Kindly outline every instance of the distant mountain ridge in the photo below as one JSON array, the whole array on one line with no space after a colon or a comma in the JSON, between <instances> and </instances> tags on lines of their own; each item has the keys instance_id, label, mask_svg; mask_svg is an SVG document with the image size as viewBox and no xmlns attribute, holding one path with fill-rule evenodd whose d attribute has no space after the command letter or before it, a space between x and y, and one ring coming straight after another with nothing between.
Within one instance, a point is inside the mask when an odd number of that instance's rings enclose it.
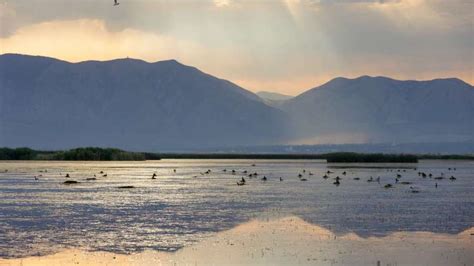
<instances>
[{"instance_id":1,"label":"distant mountain ridge","mask_svg":"<svg viewBox=\"0 0 474 266\"><path fill-rule=\"evenodd\" d=\"M285 128L282 124L286 116L282 111L265 105L258 96L237 86L231 82L213 77L194 68L183 65L173 60L149 63L140 60L124 59L100 62L94 61L71 63L50 58L7 54L0 56L0 146L26 146L37 148L57 149L84 146L116 147L134 150L184 149L190 147L201 147L256 143L273 143L286 139Z\"/></svg>"},{"instance_id":2,"label":"distant mountain ridge","mask_svg":"<svg viewBox=\"0 0 474 266\"><path fill-rule=\"evenodd\" d=\"M445 142L473 140L474 124L474 87L458 79L438 79L427 81L401 81L383 77L375 77L363 76L355 79L337 78L325 84L307 91L296 97L285 102L281 108L293 116L294 127L301 128L300 140L317 139L330 143L332 138L338 138L344 143L361 143L368 142L375 143L392 142L396 143L429 142Z\"/></svg>"},{"instance_id":3,"label":"distant mountain ridge","mask_svg":"<svg viewBox=\"0 0 474 266\"><path fill-rule=\"evenodd\" d=\"M325 84L288 99L278 100L278 104L269 102L269 94L257 95L230 82L212 76L173 60L151 63L134 59L120 59L108 61L90 61L71 63L51 58L9 54L0 55L0 146L18 147L27 146L38 149L61 149L85 146L114 147L131 150L148 151L174 150L179 151L206 149L214 147L233 147L290 144L409 143L474 142L474 87L458 79L439 79L428 81L401 81L388 78L363 76L355 79L336 78Z\"/></svg>"}]
</instances>

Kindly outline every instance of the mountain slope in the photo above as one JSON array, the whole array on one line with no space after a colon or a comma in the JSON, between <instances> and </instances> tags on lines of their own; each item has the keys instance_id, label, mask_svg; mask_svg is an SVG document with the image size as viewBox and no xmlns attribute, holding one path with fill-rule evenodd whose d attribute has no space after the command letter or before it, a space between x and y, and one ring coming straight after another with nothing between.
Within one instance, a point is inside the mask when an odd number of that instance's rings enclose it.
<instances>
[{"instance_id":1,"label":"mountain slope","mask_svg":"<svg viewBox=\"0 0 474 266\"><path fill-rule=\"evenodd\" d=\"M262 91L256 93L267 105L271 106L278 107L285 101L292 98L292 96L290 96L278 93Z\"/></svg>"},{"instance_id":2,"label":"mountain slope","mask_svg":"<svg viewBox=\"0 0 474 266\"><path fill-rule=\"evenodd\" d=\"M0 146L29 146L34 148L55 149L79 146L110 146L138 150L183 149L235 145L244 145L275 143L285 138L284 125L287 116L281 111L265 105L258 96L227 81L215 78L194 68L183 65L173 60L153 63L130 59L124 59L101 62L89 61L74 64L50 58L7 54L0 56Z\"/></svg>"},{"instance_id":3,"label":"mountain slope","mask_svg":"<svg viewBox=\"0 0 474 266\"><path fill-rule=\"evenodd\" d=\"M437 142L473 140L474 128L474 90L472 86L458 79L440 79L429 81L402 81L381 77L372 77L365 76L355 79L337 78L319 87L310 90L296 97L285 102L281 108L292 115L294 119L294 127L299 129L298 142L311 143L355 143L378 142Z\"/></svg>"},{"instance_id":4,"label":"mountain slope","mask_svg":"<svg viewBox=\"0 0 474 266\"><path fill-rule=\"evenodd\" d=\"M371 77L365 76L355 79L337 78L319 87L310 90L296 97L279 102L278 109L271 107L258 96L227 81L219 79L173 60L150 63L138 60L124 59L101 62L89 61L74 64L50 58L7 54L0 56L0 146L27 146L39 149L58 149L82 146L102 146L145 151L188 150L218 147L288 144L363 143L429 143L474 141L474 88L458 79L440 79L429 81L400 81L382 77Z\"/></svg>"}]
</instances>

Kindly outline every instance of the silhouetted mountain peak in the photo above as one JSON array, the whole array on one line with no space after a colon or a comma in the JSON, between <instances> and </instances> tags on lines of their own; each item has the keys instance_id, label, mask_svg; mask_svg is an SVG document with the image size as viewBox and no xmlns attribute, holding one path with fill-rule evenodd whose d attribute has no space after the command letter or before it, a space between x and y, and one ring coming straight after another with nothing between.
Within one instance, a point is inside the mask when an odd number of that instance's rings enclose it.
<instances>
[{"instance_id":1,"label":"silhouetted mountain peak","mask_svg":"<svg viewBox=\"0 0 474 266\"><path fill-rule=\"evenodd\" d=\"M37 63L46 59L11 55L9 60L0 60L0 146L13 145L49 148L61 148L96 145L155 151L161 148L200 147L221 146L252 143L273 143L283 138L285 130L279 128L286 115L280 110L265 105L258 96L228 81L211 76L193 67L183 65L175 60L169 60L152 63L133 59L120 59L105 61L86 61L78 63L67 63L60 61L48 60L48 65Z\"/></svg>"},{"instance_id":2,"label":"silhouetted mountain peak","mask_svg":"<svg viewBox=\"0 0 474 266\"><path fill-rule=\"evenodd\" d=\"M383 77L362 76L354 79L337 78L285 102L280 108L292 115L293 119L303 131L301 138L314 141L329 142L333 140L344 140L348 143L357 142L425 142L450 141L464 141L472 139L472 131L474 131L474 87L456 78L438 79L423 81L408 80L404 81Z\"/></svg>"}]
</instances>

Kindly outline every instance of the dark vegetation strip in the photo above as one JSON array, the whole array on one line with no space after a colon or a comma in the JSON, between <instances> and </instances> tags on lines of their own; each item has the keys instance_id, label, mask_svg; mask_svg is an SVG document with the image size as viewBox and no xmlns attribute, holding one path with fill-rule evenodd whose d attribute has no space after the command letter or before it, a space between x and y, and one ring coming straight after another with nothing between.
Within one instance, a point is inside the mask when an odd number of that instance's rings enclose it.
<instances>
[{"instance_id":1,"label":"dark vegetation strip","mask_svg":"<svg viewBox=\"0 0 474 266\"><path fill-rule=\"evenodd\" d=\"M370 153L358 153L346 152L315 154L249 154L227 153L158 153L130 152L112 148L108 148L87 147L61 151L39 151L27 148L18 148L14 149L8 148L0 148L0 160L54 160L77 161L137 161L167 159L315 159L326 160L330 163L416 163L420 159L467 160L474 160L474 155L434 155L430 154L426 155L396 154Z\"/></svg>"},{"instance_id":2,"label":"dark vegetation strip","mask_svg":"<svg viewBox=\"0 0 474 266\"><path fill-rule=\"evenodd\" d=\"M474 155L456 155L458 154L442 155L424 154L422 155L418 155L419 160L420 159L427 160L433 159L434 160L474 160Z\"/></svg>"},{"instance_id":3,"label":"dark vegetation strip","mask_svg":"<svg viewBox=\"0 0 474 266\"><path fill-rule=\"evenodd\" d=\"M149 159L158 159L160 158L153 154L134 152L129 152L117 149L107 148L85 147L87 148L80 148L62 151L39 151L27 148L20 148L14 149L4 148L0 148L0 160L53 160L76 161L141 161Z\"/></svg>"},{"instance_id":4,"label":"dark vegetation strip","mask_svg":"<svg viewBox=\"0 0 474 266\"><path fill-rule=\"evenodd\" d=\"M391 154L373 153L369 154L349 153L332 153L330 154L326 154L326 159L328 163L366 163L370 162L375 163L384 163L388 162L407 163L417 163L419 158L415 155L403 154Z\"/></svg>"}]
</instances>

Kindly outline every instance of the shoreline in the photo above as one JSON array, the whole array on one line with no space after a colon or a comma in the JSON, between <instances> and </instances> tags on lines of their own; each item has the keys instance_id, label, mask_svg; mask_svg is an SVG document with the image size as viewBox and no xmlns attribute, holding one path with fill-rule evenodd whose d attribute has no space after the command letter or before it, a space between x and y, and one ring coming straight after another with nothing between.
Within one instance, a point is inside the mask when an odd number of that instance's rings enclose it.
<instances>
[{"instance_id":1,"label":"shoreline","mask_svg":"<svg viewBox=\"0 0 474 266\"><path fill-rule=\"evenodd\" d=\"M85 147L66 150L46 151L27 148L0 148L0 161L20 160L57 161L140 161L170 159L254 159L297 160L326 160L327 163L416 163L420 160L469 160L474 161L474 154L418 154L396 153L367 153L345 152L313 153L216 153L169 153L133 152L112 148Z\"/></svg>"}]
</instances>

